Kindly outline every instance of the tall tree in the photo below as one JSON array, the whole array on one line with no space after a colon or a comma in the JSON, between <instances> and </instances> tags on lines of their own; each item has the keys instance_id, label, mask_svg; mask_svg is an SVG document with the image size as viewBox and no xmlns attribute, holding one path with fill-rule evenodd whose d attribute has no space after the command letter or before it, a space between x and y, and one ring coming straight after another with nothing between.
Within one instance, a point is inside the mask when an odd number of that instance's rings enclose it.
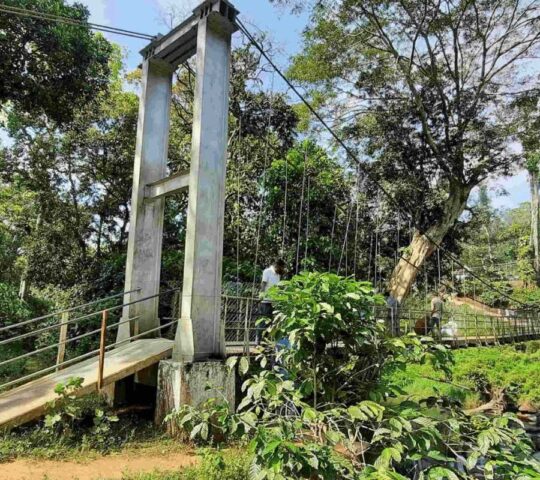
<instances>
[{"instance_id":1,"label":"tall tree","mask_svg":"<svg viewBox=\"0 0 540 480\"><path fill-rule=\"evenodd\" d=\"M517 156L509 147L513 139L508 110L511 96L506 94L523 83L528 59L537 51L540 40L539 1L504 0L495 2L481 0L433 1L324 0L315 2L311 24L305 33L305 49L294 60L290 73L294 79L305 83L350 144L358 149L369 159L371 171L391 192L396 204L407 210L417 228L409 247L395 269L390 282L391 292L400 300L407 294L415 280L419 269L460 218L473 188L492 176L509 173L517 162Z\"/></svg>"},{"instance_id":2,"label":"tall tree","mask_svg":"<svg viewBox=\"0 0 540 480\"><path fill-rule=\"evenodd\" d=\"M523 162L529 176L529 181L531 193L531 228L530 241L533 252L533 266L536 278L536 282L540 287L540 232L539 228L540 214L540 196L539 192L540 172L540 95L538 90L533 90L520 96L515 100L514 104L516 108L516 125L519 139L522 145L523 151Z\"/></svg>"},{"instance_id":3,"label":"tall tree","mask_svg":"<svg viewBox=\"0 0 540 480\"><path fill-rule=\"evenodd\" d=\"M10 103L13 107L12 112L24 112L34 115L45 114L53 120L62 122L72 118L73 108L85 104L106 87L109 74L109 58L112 52L112 47L102 35L93 33L86 24L89 17L89 10L81 4L68 5L65 0L4 0L3 5L27 9L38 14L43 13L64 16L84 23L80 25L65 24L38 18L1 13L0 18L0 56L3 60L0 64L0 108Z\"/></svg>"},{"instance_id":4,"label":"tall tree","mask_svg":"<svg viewBox=\"0 0 540 480\"><path fill-rule=\"evenodd\" d=\"M107 82L107 88L84 107L74 108L71 121L60 125L42 116L19 115L17 122L11 123L9 131L13 144L3 150L3 161L0 165L0 192L14 191L12 211L18 205L17 200L26 201L24 223L17 216L5 217L18 240L22 279L30 278L38 286L53 284L65 288L88 281L96 286L100 283L92 276L99 273L98 267L104 248L118 252L125 243L129 217L129 201L138 101L135 93L123 91L120 53L118 49L110 63L111 75Z\"/></svg>"}]
</instances>

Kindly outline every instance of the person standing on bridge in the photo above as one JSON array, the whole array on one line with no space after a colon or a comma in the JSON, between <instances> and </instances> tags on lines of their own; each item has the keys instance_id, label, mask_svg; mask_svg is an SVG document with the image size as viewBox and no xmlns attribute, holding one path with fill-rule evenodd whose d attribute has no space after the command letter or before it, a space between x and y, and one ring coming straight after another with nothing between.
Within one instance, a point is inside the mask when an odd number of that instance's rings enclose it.
<instances>
[{"instance_id":1,"label":"person standing on bridge","mask_svg":"<svg viewBox=\"0 0 540 480\"><path fill-rule=\"evenodd\" d=\"M399 300L394 297L389 290L387 293L386 305L387 309L387 328L390 335L395 337L399 336L400 330L399 316L400 304Z\"/></svg>"},{"instance_id":2,"label":"person standing on bridge","mask_svg":"<svg viewBox=\"0 0 540 480\"><path fill-rule=\"evenodd\" d=\"M269 289L280 282L285 270L285 262L280 258L278 258L267 268L263 272L260 290L263 298L261 303L259 312L260 316L268 318L272 316L273 310L272 304L268 294ZM266 322L262 321L259 321L259 325L257 329L257 343L259 343L262 335L262 331L266 328Z\"/></svg>"},{"instance_id":3,"label":"person standing on bridge","mask_svg":"<svg viewBox=\"0 0 540 480\"><path fill-rule=\"evenodd\" d=\"M433 335L431 336L439 335L441 322L442 321L444 302L444 289L440 288L438 292L434 292L434 295L431 301L431 308L430 317L429 332Z\"/></svg>"}]
</instances>

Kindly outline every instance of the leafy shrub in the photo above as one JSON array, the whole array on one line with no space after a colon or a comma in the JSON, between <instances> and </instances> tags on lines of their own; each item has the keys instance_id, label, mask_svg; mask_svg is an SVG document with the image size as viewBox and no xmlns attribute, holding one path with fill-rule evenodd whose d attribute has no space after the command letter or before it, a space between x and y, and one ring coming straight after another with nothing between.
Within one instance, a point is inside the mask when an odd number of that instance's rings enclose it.
<instances>
[{"instance_id":1,"label":"leafy shrub","mask_svg":"<svg viewBox=\"0 0 540 480\"><path fill-rule=\"evenodd\" d=\"M134 431L131 427L126 430L119 423L118 417L110 413L102 398L96 395L89 395L82 397L78 397L78 392L82 387L83 379L76 377L72 377L63 384L56 385L55 392L58 396L55 400L51 401L47 407L47 413L43 421L33 426L21 427L0 437L0 462L33 451L41 455L54 457L60 455L63 448L74 448L84 450L93 449L101 452L105 452L126 442L133 436Z\"/></svg>"},{"instance_id":2,"label":"leafy shrub","mask_svg":"<svg viewBox=\"0 0 540 480\"><path fill-rule=\"evenodd\" d=\"M494 418L478 415L470 417L464 414L459 403L440 395L414 400L403 398L404 391L392 381L396 373L405 371L410 364L419 364L441 373L449 380L452 355L449 349L413 335L402 338L388 338L384 327L371 316L371 309L380 301L367 284L329 274L304 273L272 290L275 314L267 330L267 340L255 362L250 365L246 359L229 359L227 363L247 376L242 386L245 396L234 415L217 402L210 402L197 412L187 407L177 416L194 439L204 431L206 439L230 431L231 418L251 412L257 426L243 431L252 455L251 476L258 480L283 479L403 480L407 479L540 478L540 464L531 459L532 446L520 422L511 415Z\"/></svg>"},{"instance_id":3,"label":"leafy shrub","mask_svg":"<svg viewBox=\"0 0 540 480\"><path fill-rule=\"evenodd\" d=\"M114 438L112 434L112 425L119 421L117 416L108 414L101 398L92 396L78 399L77 394L82 387L83 379L79 377L72 377L64 384L57 384L54 391L59 397L48 404L48 412L44 421L44 430L60 439L69 440L75 437L82 437L83 445L100 450L106 450L114 444Z\"/></svg>"},{"instance_id":4,"label":"leafy shrub","mask_svg":"<svg viewBox=\"0 0 540 480\"><path fill-rule=\"evenodd\" d=\"M505 388L508 399L517 405L530 401L536 408L540 407L540 386L537 379L540 375L540 341L532 341L514 346L482 347L459 350L454 353L455 361L451 368L452 372L453 383L446 383L445 376L429 365L409 365L405 371L395 371L389 374L392 378L387 380L400 386L407 394L416 398L433 395L437 392L465 403L466 408L476 407L485 401L484 392L486 388ZM482 380L481 384L474 380Z\"/></svg>"},{"instance_id":5,"label":"leafy shrub","mask_svg":"<svg viewBox=\"0 0 540 480\"><path fill-rule=\"evenodd\" d=\"M14 324L31 317L31 310L28 304L19 298L17 290L11 285L0 283L0 326L5 326Z\"/></svg>"},{"instance_id":6,"label":"leafy shrub","mask_svg":"<svg viewBox=\"0 0 540 480\"><path fill-rule=\"evenodd\" d=\"M413 363L428 365L448 376L453 363L450 351L430 340L411 336L398 339L386 337L383 325L376 322L371 315L372 306L380 302L367 285L333 275L312 273L300 275L273 290L275 316L268 330L270 340L259 358L259 365L242 385L246 395L239 407L240 411L253 411L259 419L259 426L251 444L257 478L386 479L422 478L474 478L479 475L495 475L499 478L540 475L540 466L530 459L532 449L527 436L518 421L509 416L498 419L477 416L470 418L462 413L460 405L443 397L434 397L413 401L397 398L403 392L385 376L380 378L378 373L401 371ZM273 361L276 344L286 337L291 347L278 348ZM362 385L366 372L373 368L377 374L368 377L369 389Z\"/></svg>"},{"instance_id":7,"label":"leafy shrub","mask_svg":"<svg viewBox=\"0 0 540 480\"><path fill-rule=\"evenodd\" d=\"M303 273L277 287L270 292L275 314L268 331L270 342L264 353L265 358L270 358L276 350L275 343L285 340L291 347L279 349L275 358L290 381L299 386L302 394L316 398L316 403L336 402L350 404L369 398L376 398L380 385L380 372L385 368L401 368L410 362L434 362L446 370L452 359L445 348L434 344L432 340L409 336L399 339L386 337L384 323L376 320L372 312L375 307L384 303L382 297L374 294L371 284L343 278L333 274Z\"/></svg>"},{"instance_id":8,"label":"leafy shrub","mask_svg":"<svg viewBox=\"0 0 540 480\"><path fill-rule=\"evenodd\" d=\"M533 288L517 288L512 291L512 298L518 301L512 304L512 308L523 308L523 304L526 304L532 307L540 307L540 288L535 287Z\"/></svg>"},{"instance_id":9,"label":"leafy shrub","mask_svg":"<svg viewBox=\"0 0 540 480\"><path fill-rule=\"evenodd\" d=\"M224 399L211 398L198 407L184 405L167 415L164 422L173 422L180 432L180 436L186 440L190 440L198 444L219 444L225 441L230 442L241 438L254 428L257 419L255 414L247 412L241 414L231 413L232 409L228 402Z\"/></svg>"}]
</instances>

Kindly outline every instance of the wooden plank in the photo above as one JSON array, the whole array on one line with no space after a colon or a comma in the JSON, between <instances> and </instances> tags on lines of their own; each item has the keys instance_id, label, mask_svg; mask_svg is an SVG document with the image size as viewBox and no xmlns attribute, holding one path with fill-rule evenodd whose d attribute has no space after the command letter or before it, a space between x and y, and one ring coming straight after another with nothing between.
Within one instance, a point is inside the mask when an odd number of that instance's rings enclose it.
<instances>
[{"instance_id":1,"label":"wooden plank","mask_svg":"<svg viewBox=\"0 0 540 480\"><path fill-rule=\"evenodd\" d=\"M79 377L84 378L83 387L78 391L78 395L85 395L97 389L98 371L98 358L92 358L41 378L0 395L0 428L9 428L20 425L40 417L46 412L47 403L56 398L54 387L59 383L64 383L71 377ZM148 367L162 360L171 356L174 341L159 338L137 340L127 345L115 349L108 352L104 370L103 381L104 386L113 383Z\"/></svg>"},{"instance_id":2,"label":"wooden plank","mask_svg":"<svg viewBox=\"0 0 540 480\"><path fill-rule=\"evenodd\" d=\"M58 351L57 356L57 360L56 364L58 365L64 362L66 347L67 336L68 330L69 312L63 312L61 316L61 323L59 335ZM61 367L57 367L57 371L63 368Z\"/></svg>"}]
</instances>

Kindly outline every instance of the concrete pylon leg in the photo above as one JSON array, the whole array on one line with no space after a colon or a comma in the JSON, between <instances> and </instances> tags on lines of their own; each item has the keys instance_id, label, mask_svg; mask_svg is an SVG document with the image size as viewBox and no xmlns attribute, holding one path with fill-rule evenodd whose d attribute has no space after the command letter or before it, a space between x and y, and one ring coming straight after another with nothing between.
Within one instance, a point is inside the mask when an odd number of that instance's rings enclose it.
<instances>
[{"instance_id":1,"label":"concrete pylon leg","mask_svg":"<svg viewBox=\"0 0 540 480\"><path fill-rule=\"evenodd\" d=\"M197 47L197 80L195 92L190 183L181 316L176 335L176 343L173 357L175 361L189 362L224 356L220 317L225 189L226 158L228 119L231 31L224 28L222 23L211 16L199 20Z\"/></svg>"},{"instance_id":2,"label":"concrete pylon leg","mask_svg":"<svg viewBox=\"0 0 540 480\"><path fill-rule=\"evenodd\" d=\"M167 164L172 78L173 69L162 62L153 60L145 60L143 64L143 73L135 156L132 199L126 269L125 292L140 288L138 292L124 295L124 304L159 293L164 204L164 198L145 200L145 186L165 177ZM123 319L138 317L139 329L140 333L159 326L157 314L158 298L124 307ZM125 340L130 337L130 323L119 326L117 341Z\"/></svg>"}]
</instances>

